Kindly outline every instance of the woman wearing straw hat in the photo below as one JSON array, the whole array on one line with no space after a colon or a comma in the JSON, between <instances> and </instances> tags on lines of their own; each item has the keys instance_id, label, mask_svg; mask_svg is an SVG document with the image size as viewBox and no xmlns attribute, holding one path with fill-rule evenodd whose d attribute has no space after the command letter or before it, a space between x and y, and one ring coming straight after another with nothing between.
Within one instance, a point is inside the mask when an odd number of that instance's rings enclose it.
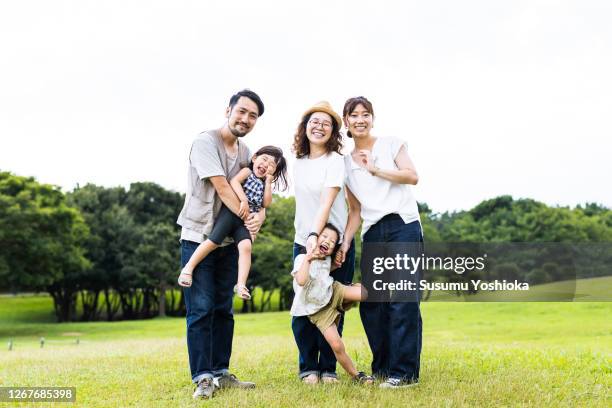
<instances>
[{"instance_id":1,"label":"woman wearing straw hat","mask_svg":"<svg viewBox=\"0 0 612 408\"><path fill-rule=\"evenodd\" d=\"M348 214L344 191L344 161L341 154L342 144L342 137L339 131L342 125L341 118L325 100L311 107L303 114L294 137L293 150L297 159L294 166L294 179L296 203L295 220L295 235L293 253L294 260L301 253L310 253L314 250L319 235L328 222L335 226L340 232L342 242ZM306 315L292 318L292 328L299 351L299 375L303 382L313 384L321 380L326 383L337 383L336 368L336 359L333 352L315 325L311 323ZM346 244L346 260L341 266L329 275L341 283L350 285L354 274L355 251L353 242ZM338 332L342 334L343 316L338 324Z\"/></svg>"},{"instance_id":2,"label":"woman wearing straw hat","mask_svg":"<svg viewBox=\"0 0 612 408\"><path fill-rule=\"evenodd\" d=\"M418 207L409 185L416 185L418 181L416 169L407 152L406 144L396 137L374 137L371 133L374 120L373 106L364 96L347 99L343 111L344 123L348 130L347 135L355 140L355 149L345 156L347 196L351 210L345 233L346 240L352 239L363 219L362 233L363 249L362 256L365 257L368 243L414 243L417 247L422 245L423 238ZM361 318L373 354L372 375L386 381L379 386L390 389L418 385L422 336L422 322L417 294L411 301L363 302L359 305ZM348 246L343 244L339 252L341 258L343 249L348 251Z\"/></svg>"}]
</instances>

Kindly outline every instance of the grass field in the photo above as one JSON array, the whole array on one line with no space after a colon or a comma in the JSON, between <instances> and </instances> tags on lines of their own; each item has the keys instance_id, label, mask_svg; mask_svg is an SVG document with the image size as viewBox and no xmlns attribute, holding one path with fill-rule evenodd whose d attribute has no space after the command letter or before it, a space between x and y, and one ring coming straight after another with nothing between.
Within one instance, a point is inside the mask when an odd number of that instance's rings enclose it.
<instances>
[{"instance_id":1,"label":"grass field","mask_svg":"<svg viewBox=\"0 0 612 408\"><path fill-rule=\"evenodd\" d=\"M91 407L216 406L474 406L611 406L612 366L612 303L425 303L422 307L424 330L421 381L417 388L388 391L351 385L339 366L341 385L305 387L296 379L297 351L290 328L290 318L287 312L237 315L231 370L241 378L256 381L257 389L247 391L227 390L219 391L211 401L192 401L187 360L184 319L172 318L137 321L56 324L51 313L51 300L44 296L11 297L2 295L0 302L0 386L77 386L77 406ZM353 309L347 314L345 336L348 351L361 369L367 370L371 358L357 310ZM9 338L14 340L13 351L6 349ZM41 335L46 341L44 349L38 345Z\"/></svg>"}]
</instances>

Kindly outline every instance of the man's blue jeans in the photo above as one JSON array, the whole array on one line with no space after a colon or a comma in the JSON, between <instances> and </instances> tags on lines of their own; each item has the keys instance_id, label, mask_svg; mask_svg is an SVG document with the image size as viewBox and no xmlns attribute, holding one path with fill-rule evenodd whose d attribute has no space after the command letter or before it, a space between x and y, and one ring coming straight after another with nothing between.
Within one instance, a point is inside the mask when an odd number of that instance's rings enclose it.
<instances>
[{"instance_id":1,"label":"man's blue jeans","mask_svg":"<svg viewBox=\"0 0 612 408\"><path fill-rule=\"evenodd\" d=\"M360 303L360 315L368 340L373 355L372 370L373 375L383 378L390 377L406 381L418 381L420 366L420 358L422 343L422 321L418 302L393 302L379 303L366 301ZM424 242L419 220L406 225L398 214L391 214L386 216L370 228L363 237L363 242Z\"/></svg>"},{"instance_id":2,"label":"man's blue jeans","mask_svg":"<svg viewBox=\"0 0 612 408\"><path fill-rule=\"evenodd\" d=\"M192 379L195 383L204 378L212 378L228 372L231 353L234 328L233 307L233 288L237 279L237 272L238 252L235 243L217 249L210 253L195 269L193 275L193 282L190 288L183 288L187 314L187 341L190 367ZM181 244L181 265L185 265L197 247L199 243L183 240Z\"/></svg>"},{"instance_id":3,"label":"man's blue jeans","mask_svg":"<svg viewBox=\"0 0 612 408\"><path fill-rule=\"evenodd\" d=\"M329 345L317 327L311 323L307 316L292 317L292 329L299 352L299 377L302 378L311 374L321 375L321 377L336 377L336 359L334 354ZM334 280L349 286L353 280L355 261L355 244L353 240L343 265L330 274ZM305 247L294 242L293 253L293 260L299 253L306 253ZM339 335L342 335L343 324L344 320L344 315L343 313L338 326Z\"/></svg>"}]
</instances>

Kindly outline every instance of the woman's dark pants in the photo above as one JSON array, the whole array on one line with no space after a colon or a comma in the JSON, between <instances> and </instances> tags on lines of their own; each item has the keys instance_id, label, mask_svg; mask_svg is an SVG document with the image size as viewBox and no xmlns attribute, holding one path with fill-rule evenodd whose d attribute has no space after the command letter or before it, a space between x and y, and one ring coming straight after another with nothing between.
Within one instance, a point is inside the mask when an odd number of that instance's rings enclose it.
<instances>
[{"instance_id":1,"label":"woman's dark pants","mask_svg":"<svg viewBox=\"0 0 612 408\"><path fill-rule=\"evenodd\" d=\"M372 374L380 378L394 378L409 382L418 381L420 365L420 358L422 343L422 323L419 302L360 302L360 315L373 356L372 367ZM370 228L363 237L363 243L423 242L421 226L419 221L405 224L399 215L391 214L386 216Z\"/></svg>"}]
</instances>

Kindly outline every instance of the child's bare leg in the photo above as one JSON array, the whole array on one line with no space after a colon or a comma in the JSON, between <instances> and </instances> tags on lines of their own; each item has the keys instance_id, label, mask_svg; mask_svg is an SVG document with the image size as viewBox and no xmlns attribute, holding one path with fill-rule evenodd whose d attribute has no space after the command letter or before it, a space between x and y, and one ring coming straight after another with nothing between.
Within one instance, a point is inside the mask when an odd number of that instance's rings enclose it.
<instances>
[{"instance_id":1,"label":"child's bare leg","mask_svg":"<svg viewBox=\"0 0 612 408\"><path fill-rule=\"evenodd\" d=\"M190 287L192 283L192 275L194 270L199 263L209 254L219 246L212 241L207 239L198 246L182 270L178 281L180 286Z\"/></svg>"},{"instance_id":2,"label":"child's bare leg","mask_svg":"<svg viewBox=\"0 0 612 408\"><path fill-rule=\"evenodd\" d=\"M238 293L242 299L250 299L251 297L246 286L247 281L251 265L252 242L248 239L244 239L237 244L239 253L238 266L238 279L237 281Z\"/></svg>"},{"instance_id":3,"label":"child's bare leg","mask_svg":"<svg viewBox=\"0 0 612 408\"><path fill-rule=\"evenodd\" d=\"M355 377L358 373L352 361L347 353L346 353L343 341L338 332L336 324L333 324L329 327L322 333L325 339L330 346L337 360L340 364L351 377Z\"/></svg>"},{"instance_id":4,"label":"child's bare leg","mask_svg":"<svg viewBox=\"0 0 612 408\"><path fill-rule=\"evenodd\" d=\"M364 301L366 300L368 295L366 289L359 283L355 283L350 286L345 286L344 291L344 297L343 302L347 303L351 302Z\"/></svg>"},{"instance_id":5,"label":"child's bare leg","mask_svg":"<svg viewBox=\"0 0 612 408\"><path fill-rule=\"evenodd\" d=\"M187 263L184 268L189 271L192 272L199 263L208 255L219 246L212 241L207 239L198 246L192 255Z\"/></svg>"}]
</instances>

